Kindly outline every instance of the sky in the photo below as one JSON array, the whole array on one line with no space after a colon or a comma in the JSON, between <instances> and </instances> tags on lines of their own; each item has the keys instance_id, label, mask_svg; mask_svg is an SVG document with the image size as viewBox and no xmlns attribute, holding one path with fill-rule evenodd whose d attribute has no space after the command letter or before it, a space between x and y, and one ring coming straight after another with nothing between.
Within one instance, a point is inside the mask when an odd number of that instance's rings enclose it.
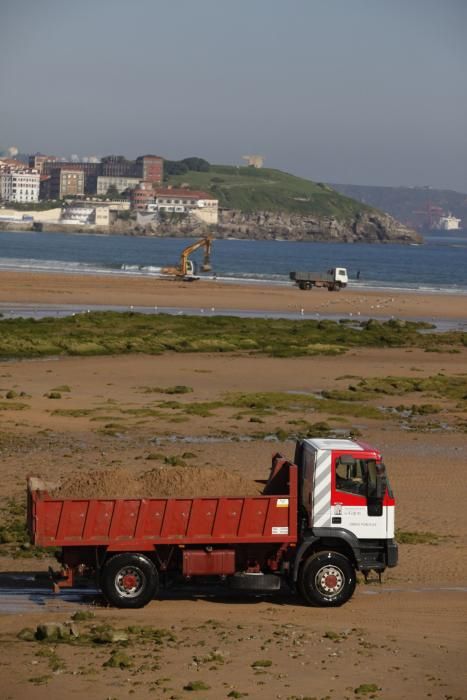
<instances>
[{"instance_id":1,"label":"sky","mask_svg":"<svg viewBox=\"0 0 467 700\"><path fill-rule=\"evenodd\" d=\"M452 188L467 193L467 0L78 0L0 0L0 147L16 146L25 153L41 152L60 156L122 154L129 158L150 153L174 159L200 155L213 163L241 165L243 154L264 155L264 165L318 181L355 184Z\"/></svg>"}]
</instances>

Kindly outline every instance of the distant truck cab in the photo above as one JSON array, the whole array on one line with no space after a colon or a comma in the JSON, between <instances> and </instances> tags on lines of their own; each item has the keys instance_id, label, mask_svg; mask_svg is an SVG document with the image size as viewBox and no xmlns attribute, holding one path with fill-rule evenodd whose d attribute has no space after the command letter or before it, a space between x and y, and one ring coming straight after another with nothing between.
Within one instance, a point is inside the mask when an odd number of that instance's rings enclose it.
<instances>
[{"instance_id":1,"label":"distant truck cab","mask_svg":"<svg viewBox=\"0 0 467 700\"><path fill-rule=\"evenodd\" d=\"M301 290L308 290L314 287L324 287L331 291L338 291L348 285L348 279L347 268L331 268L326 273L293 271L288 274L290 278Z\"/></svg>"},{"instance_id":2,"label":"distant truck cab","mask_svg":"<svg viewBox=\"0 0 467 700\"><path fill-rule=\"evenodd\" d=\"M395 503L380 452L365 443L348 439L327 439L315 438L297 442L293 463L278 453L274 455L269 477L260 496L223 496L220 482L218 497L146 498L63 498L50 496L45 483L33 476L28 481L28 527L32 544L62 548L57 557L62 566L60 573L51 572L56 589L75 586L78 578L93 578L109 603L120 608L139 608L150 602L158 592L160 582L167 584L177 580L194 581L207 578L243 591L278 591L283 585L300 593L307 604L330 607L341 605L352 597L356 584L356 572L361 571L366 576L371 569L379 573L397 564L398 551L394 536Z\"/></svg>"}]
</instances>

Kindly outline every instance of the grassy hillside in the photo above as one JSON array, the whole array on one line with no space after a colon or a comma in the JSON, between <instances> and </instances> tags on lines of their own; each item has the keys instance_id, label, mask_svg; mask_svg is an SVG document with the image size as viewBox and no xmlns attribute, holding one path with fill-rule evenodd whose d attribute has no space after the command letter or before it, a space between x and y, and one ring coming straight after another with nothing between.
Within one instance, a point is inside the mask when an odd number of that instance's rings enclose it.
<instances>
[{"instance_id":1,"label":"grassy hillside","mask_svg":"<svg viewBox=\"0 0 467 700\"><path fill-rule=\"evenodd\" d=\"M170 177L168 182L175 187L186 183L192 188L210 192L218 199L221 207L247 212L262 211L278 211L305 215L310 214L318 216L331 216L341 220L352 219L358 211L371 211L373 208L340 194L327 185L300 178L274 169L212 165L207 173L190 171L180 175Z\"/></svg>"}]
</instances>

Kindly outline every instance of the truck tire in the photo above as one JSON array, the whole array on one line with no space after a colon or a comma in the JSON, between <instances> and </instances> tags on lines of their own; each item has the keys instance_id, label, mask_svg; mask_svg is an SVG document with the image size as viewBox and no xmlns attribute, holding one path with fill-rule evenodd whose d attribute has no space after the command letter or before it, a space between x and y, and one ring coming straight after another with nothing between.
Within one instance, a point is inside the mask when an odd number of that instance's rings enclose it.
<instances>
[{"instance_id":1,"label":"truck tire","mask_svg":"<svg viewBox=\"0 0 467 700\"><path fill-rule=\"evenodd\" d=\"M308 604L323 607L337 607L348 601L353 595L356 584L355 569L347 557L337 552L329 551L323 551L315 554L306 560L300 572L298 584L300 593Z\"/></svg>"},{"instance_id":2,"label":"truck tire","mask_svg":"<svg viewBox=\"0 0 467 700\"><path fill-rule=\"evenodd\" d=\"M127 608L134 609L143 607L152 600L158 591L159 579L156 567L148 558L141 554L135 553L122 553L113 556L106 562L101 572L101 587L104 597L110 604L120 608Z\"/></svg>"}]
</instances>

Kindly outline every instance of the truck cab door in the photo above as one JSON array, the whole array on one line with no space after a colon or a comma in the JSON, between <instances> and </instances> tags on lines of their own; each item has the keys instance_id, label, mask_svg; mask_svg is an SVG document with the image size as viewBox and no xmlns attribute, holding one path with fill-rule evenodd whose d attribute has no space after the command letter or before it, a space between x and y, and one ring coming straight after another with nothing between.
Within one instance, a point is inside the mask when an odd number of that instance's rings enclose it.
<instances>
[{"instance_id":1,"label":"truck cab door","mask_svg":"<svg viewBox=\"0 0 467 700\"><path fill-rule=\"evenodd\" d=\"M333 458L331 497L331 527L343 528L351 532L357 537L363 539L385 539L389 536L386 508L384 504L383 482L376 478L376 462L349 455L341 455Z\"/></svg>"}]
</instances>

